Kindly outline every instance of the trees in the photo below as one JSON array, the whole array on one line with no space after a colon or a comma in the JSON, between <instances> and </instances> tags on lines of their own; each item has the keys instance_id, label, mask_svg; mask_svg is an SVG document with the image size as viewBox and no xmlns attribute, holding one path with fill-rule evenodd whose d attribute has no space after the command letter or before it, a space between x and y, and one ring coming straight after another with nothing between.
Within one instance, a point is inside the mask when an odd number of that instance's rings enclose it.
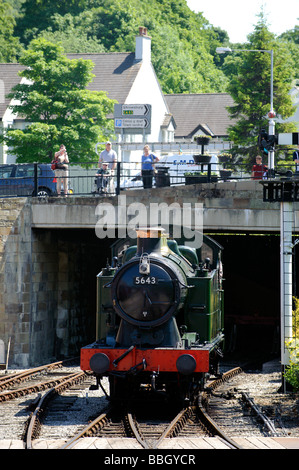
<instances>
[{"instance_id":1,"label":"trees","mask_svg":"<svg viewBox=\"0 0 299 470\"><path fill-rule=\"evenodd\" d=\"M0 1L0 62L11 62L15 60L18 54L21 50L21 46L19 42L18 38L14 37L14 29L15 21L12 9L8 3Z\"/></svg>"},{"instance_id":2,"label":"trees","mask_svg":"<svg viewBox=\"0 0 299 470\"><path fill-rule=\"evenodd\" d=\"M257 152L257 138L261 129L268 129L268 119L267 115L270 110L270 88L271 58L268 52L239 52L226 57L224 64L224 70L229 78L228 90L236 104L228 109L232 117L238 120L228 128L229 140L234 142L233 152L240 155L249 156L249 161L252 162ZM262 13L253 33L248 36L250 42L242 49L257 50L274 50L274 109L277 115L284 119L292 115L295 110L289 93L294 73L292 58L285 43L276 40L273 34L269 32ZM294 125L290 123L281 124L277 123L276 132L290 132L295 131Z\"/></svg>"},{"instance_id":3,"label":"trees","mask_svg":"<svg viewBox=\"0 0 299 470\"><path fill-rule=\"evenodd\" d=\"M135 48L135 37L138 33L138 26L145 26L152 37L152 62L164 93L195 93L224 91L225 76L215 63L212 51L226 38L225 33L214 29L200 13L194 13L188 8L186 0L81 0L77 2L62 0L23 0L21 14L18 18L16 31L25 46L31 38L42 37L50 40L54 37L61 40L66 52L101 52L101 46L107 52L133 52ZM31 11L37 11L34 16Z\"/></svg>"},{"instance_id":4,"label":"trees","mask_svg":"<svg viewBox=\"0 0 299 470\"><path fill-rule=\"evenodd\" d=\"M107 120L106 116L113 111L114 101L107 98L106 93L85 90L92 77L93 62L88 60L69 60L64 54L61 46L42 39L32 41L31 46L22 56L19 62L27 68L20 73L22 79L21 83L14 87L10 97L15 99L18 103L11 106L13 112L23 116L30 123L25 130L11 129L7 130L2 138L6 144L12 147L18 162L28 162L33 161L50 162L59 144L65 143L72 162L89 161L96 157L95 144L113 133L113 123Z\"/></svg>"}]
</instances>

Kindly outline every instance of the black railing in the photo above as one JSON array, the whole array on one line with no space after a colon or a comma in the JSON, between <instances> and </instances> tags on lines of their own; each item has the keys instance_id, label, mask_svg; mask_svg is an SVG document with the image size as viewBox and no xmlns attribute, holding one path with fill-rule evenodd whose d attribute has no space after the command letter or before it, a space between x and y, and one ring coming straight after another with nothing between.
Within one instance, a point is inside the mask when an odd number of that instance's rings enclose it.
<instances>
[{"instance_id":1,"label":"black railing","mask_svg":"<svg viewBox=\"0 0 299 470\"><path fill-rule=\"evenodd\" d=\"M140 162L130 163L118 162L115 171L102 175L98 175L98 162L89 162L81 164L70 164L67 172L63 175L62 180L67 188L67 195L89 196L94 195L112 196L120 194L122 190L143 188ZM245 164L201 163L176 162L176 164L168 162L158 162L155 167L155 172L153 176L153 187L163 187L189 184L248 180L252 179L251 172ZM2 173L0 173L0 197L23 196L36 196L40 197L64 195L63 184L59 191L57 178L49 165L36 164L1 165ZM289 165L275 167L274 178L289 178L296 175L294 166L291 161ZM272 179L273 175L265 173L261 179ZM14 167L14 173L5 172L5 167L10 169Z\"/></svg>"}]
</instances>

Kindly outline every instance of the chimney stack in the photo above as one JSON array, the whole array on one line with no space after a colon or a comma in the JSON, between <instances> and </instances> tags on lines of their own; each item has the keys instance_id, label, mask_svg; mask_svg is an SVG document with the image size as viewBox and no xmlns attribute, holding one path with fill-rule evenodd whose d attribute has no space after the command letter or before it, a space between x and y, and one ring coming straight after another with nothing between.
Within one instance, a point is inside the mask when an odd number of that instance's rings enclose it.
<instances>
[{"instance_id":1,"label":"chimney stack","mask_svg":"<svg viewBox=\"0 0 299 470\"><path fill-rule=\"evenodd\" d=\"M136 44L135 55L135 59L139 61L139 60L151 62L151 37L147 35L147 28L140 25L139 30L139 36L136 36Z\"/></svg>"}]
</instances>

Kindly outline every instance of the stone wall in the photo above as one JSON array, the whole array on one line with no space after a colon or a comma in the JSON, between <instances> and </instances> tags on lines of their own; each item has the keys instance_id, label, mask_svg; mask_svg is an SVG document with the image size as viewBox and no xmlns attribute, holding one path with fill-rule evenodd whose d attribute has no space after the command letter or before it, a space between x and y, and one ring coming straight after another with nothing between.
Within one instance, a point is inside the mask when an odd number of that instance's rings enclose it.
<instances>
[{"instance_id":1,"label":"stone wall","mask_svg":"<svg viewBox=\"0 0 299 470\"><path fill-rule=\"evenodd\" d=\"M31 231L31 208L30 199L10 198L12 199L0 199L0 293L1 297L0 312L0 337L4 342L6 350L10 339L11 339L9 362L10 367L28 367L34 363L41 363L54 355L53 344L53 337L55 324L54 320L57 308L57 300L55 282L57 275L56 242L51 233L37 234Z\"/></svg>"},{"instance_id":2,"label":"stone wall","mask_svg":"<svg viewBox=\"0 0 299 470\"><path fill-rule=\"evenodd\" d=\"M28 364L30 337L30 320L31 286L32 271L31 262L31 210L25 198L21 198L3 199L0 199L0 295L1 299L0 306L0 338L3 339L6 350L11 337L10 358L13 362L26 367Z\"/></svg>"},{"instance_id":3,"label":"stone wall","mask_svg":"<svg viewBox=\"0 0 299 470\"><path fill-rule=\"evenodd\" d=\"M31 199L10 198L12 199L0 199L0 338L4 343L6 355L9 341L11 339L9 362L9 368L26 368L79 353L80 347L86 343L88 334L95 330L95 294L96 272L91 272L90 267L94 260L97 241L90 243L89 236L70 235L73 231L41 230L31 228ZM97 269L101 269L101 262Z\"/></svg>"}]
</instances>

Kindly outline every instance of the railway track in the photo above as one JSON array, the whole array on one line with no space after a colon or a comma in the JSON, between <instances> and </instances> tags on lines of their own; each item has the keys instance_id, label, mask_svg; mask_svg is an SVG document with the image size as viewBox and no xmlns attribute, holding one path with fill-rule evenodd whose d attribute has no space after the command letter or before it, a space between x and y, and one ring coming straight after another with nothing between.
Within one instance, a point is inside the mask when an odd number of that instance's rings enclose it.
<instances>
[{"instance_id":1,"label":"railway track","mask_svg":"<svg viewBox=\"0 0 299 470\"><path fill-rule=\"evenodd\" d=\"M104 437L108 440L115 437L127 437L138 443L139 448L152 449L165 448L165 439L178 437L185 438L218 436L230 448L240 448L234 440L234 436L244 435L244 428L248 429L248 435L258 435L259 431L253 417L257 416L267 430L266 435L278 436L272 422L265 420L262 413L248 395L240 392L237 399L229 397L236 393L232 387L242 380L238 377L242 370L238 367L223 374L221 378L208 383L204 391L198 398L197 404L177 411L165 406L154 411L148 407L133 407L124 411L112 405L107 406L107 399L102 391L89 391L89 387L94 383L94 378L79 371L78 367L62 369L60 363L54 367L50 365L44 366L44 370L33 369L27 377L25 373L11 375L0 380L1 384L7 388L0 393L0 423L0 434L7 436L24 440L24 447L30 449L35 448L35 442L52 440L57 442L55 448L61 447L61 439L65 441L61 448L68 449L78 446L80 441L86 437ZM233 412L231 420L235 420L233 427L229 422L228 416L231 412L231 404L233 400L238 401L239 408L243 408L240 413L240 428ZM17 428L13 428L15 420L19 423ZM250 412L245 411L250 408ZM235 428L235 433L231 430Z\"/></svg>"},{"instance_id":2,"label":"railway track","mask_svg":"<svg viewBox=\"0 0 299 470\"><path fill-rule=\"evenodd\" d=\"M161 412L160 408L155 419L152 409L151 412L151 418L146 414L137 411L121 413L112 407L110 407L103 413L102 413L71 439L62 446L62 449L70 449L74 447L81 438L95 436L100 437L107 436L123 436L132 437L136 439L142 448L147 449L158 449L166 438L190 435L207 436L218 436L231 448L241 448L236 442L225 434L208 414L205 408L205 404L207 399L207 395L205 391L199 398L197 406L190 406L179 411L169 424L169 417L161 418ZM222 379L216 380L209 385L209 389L216 389L218 385L239 373L243 371L238 368L223 374Z\"/></svg>"},{"instance_id":3,"label":"railway track","mask_svg":"<svg viewBox=\"0 0 299 470\"><path fill-rule=\"evenodd\" d=\"M12 373L7 375L0 376L0 385L1 389L0 396L0 440L12 439L15 440L23 440L24 432L28 418L37 405L40 398L44 391L54 387L62 383L67 378L74 376L74 369L78 375L78 368L70 367L64 365L69 363L73 364L74 360L70 361L61 361L44 365L39 367ZM84 377L84 375L80 370L80 376Z\"/></svg>"},{"instance_id":4,"label":"railway track","mask_svg":"<svg viewBox=\"0 0 299 470\"><path fill-rule=\"evenodd\" d=\"M50 372L56 369L61 368L68 362L73 362L73 359L69 361L60 361L48 364L34 368L18 372L11 373L11 374L0 377L0 392L8 389L13 390L18 384L22 382L27 381L36 376L43 373ZM5 394L6 393L0 393L0 397L0 401L8 400L15 397L14 395L10 397L9 393ZM30 387L24 387L25 390Z\"/></svg>"}]
</instances>

